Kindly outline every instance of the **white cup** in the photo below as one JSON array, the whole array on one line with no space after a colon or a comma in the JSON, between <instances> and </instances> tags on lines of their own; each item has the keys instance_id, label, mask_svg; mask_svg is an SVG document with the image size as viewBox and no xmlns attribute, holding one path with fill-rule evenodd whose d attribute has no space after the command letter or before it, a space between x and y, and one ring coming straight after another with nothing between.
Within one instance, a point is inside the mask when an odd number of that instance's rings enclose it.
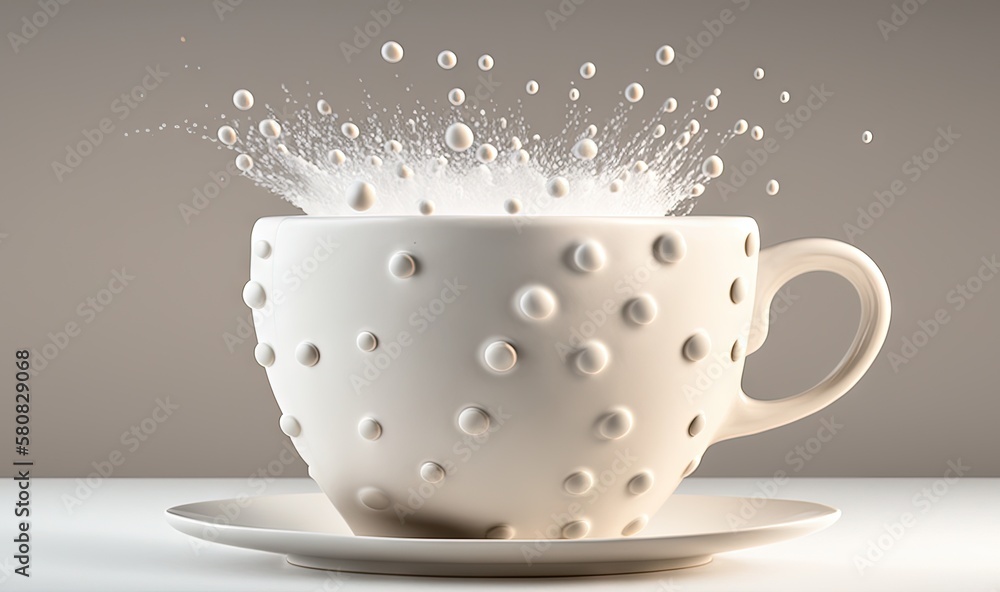
<instances>
[{"instance_id":1,"label":"white cup","mask_svg":"<svg viewBox=\"0 0 1000 592\"><path fill-rule=\"evenodd\" d=\"M367 217L333 218L295 216L260 219L253 228L251 275L242 295L254 312L257 361L265 368L282 415L280 425L308 465L310 474L357 534L406 537L545 538L617 537L636 534L698 463L710 444L787 424L824 408L848 391L871 365L888 332L890 308L887 284L875 264L857 248L829 239L798 239L759 251L758 225L746 217L593 218L589 217ZM848 279L860 294L861 320L855 339L839 365L814 388L779 401L757 401L740 389L745 357L764 344L772 296L790 279L810 271L831 271Z\"/></svg>"}]
</instances>

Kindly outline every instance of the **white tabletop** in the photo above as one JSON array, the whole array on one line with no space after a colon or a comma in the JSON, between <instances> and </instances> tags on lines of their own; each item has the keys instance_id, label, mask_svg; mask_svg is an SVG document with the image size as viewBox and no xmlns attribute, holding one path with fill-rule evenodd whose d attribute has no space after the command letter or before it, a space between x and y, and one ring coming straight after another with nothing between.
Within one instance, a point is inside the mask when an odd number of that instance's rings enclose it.
<instances>
[{"instance_id":1,"label":"white tabletop","mask_svg":"<svg viewBox=\"0 0 1000 592\"><path fill-rule=\"evenodd\" d=\"M789 590L875 590L1000 592L1000 479L962 479L949 484L941 479L914 479L688 479L681 485L680 493L776 497L820 502L843 509L843 518L827 530L793 541L720 555L706 566L683 570L624 576L533 579L464 579L336 574L287 565L282 556L195 541L166 525L162 510L174 505L243 494L312 492L318 490L309 479L282 479L266 484L239 479L110 479L102 482L82 504L68 510L65 503L80 484L74 479L36 479L31 486L32 542L31 580L13 574L13 513L4 510L3 554L0 558L0 590L150 591L154 590L233 591L496 590L555 590L679 592L707 590ZM0 482L0 498L13 505L17 486L9 478Z\"/></svg>"}]
</instances>

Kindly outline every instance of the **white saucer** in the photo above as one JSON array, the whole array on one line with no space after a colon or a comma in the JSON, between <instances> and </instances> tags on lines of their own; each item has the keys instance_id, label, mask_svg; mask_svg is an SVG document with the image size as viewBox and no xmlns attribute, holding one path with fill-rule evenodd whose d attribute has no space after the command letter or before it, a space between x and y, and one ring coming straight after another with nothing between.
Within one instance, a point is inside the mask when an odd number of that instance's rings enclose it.
<instances>
[{"instance_id":1,"label":"white saucer","mask_svg":"<svg viewBox=\"0 0 1000 592\"><path fill-rule=\"evenodd\" d=\"M488 577L594 575L634 573L691 567L708 563L715 553L737 550L796 538L822 529L834 523L842 513L837 509L817 503L791 500L683 495L673 495L639 535L629 538L607 539L553 540L428 539L355 536L326 497L318 493L265 496L238 500L216 500L183 505L165 510L169 525L188 535L218 543L287 555L288 563L310 568L379 574ZM228 519L234 508L241 508L235 519Z\"/></svg>"}]
</instances>

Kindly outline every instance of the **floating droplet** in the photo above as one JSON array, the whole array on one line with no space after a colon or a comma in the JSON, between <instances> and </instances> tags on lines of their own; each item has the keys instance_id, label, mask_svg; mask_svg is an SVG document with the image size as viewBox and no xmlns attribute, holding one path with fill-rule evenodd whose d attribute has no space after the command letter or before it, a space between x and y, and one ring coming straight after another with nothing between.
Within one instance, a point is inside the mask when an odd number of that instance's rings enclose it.
<instances>
[{"instance_id":1,"label":"floating droplet","mask_svg":"<svg viewBox=\"0 0 1000 592\"><path fill-rule=\"evenodd\" d=\"M236 131L231 126L223 125L218 129L217 136L220 142L228 146L235 144L238 138Z\"/></svg>"},{"instance_id":2,"label":"floating droplet","mask_svg":"<svg viewBox=\"0 0 1000 592\"><path fill-rule=\"evenodd\" d=\"M244 154L239 154L235 160L236 165L239 170L243 172L247 172L251 170L254 166L254 162L252 158L248 155Z\"/></svg>"},{"instance_id":3,"label":"floating droplet","mask_svg":"<svg viewBox=\"0 0 1000 592\"><path fill-rule=\"evenodd\" d=\"M589 79L593 78L596 73L596 66L591 62L587 62L582 65L580 69L580 73L581 77L585 79Z\"/></svg>"},{"instance_id":4,"label":"floating droplet","mask_svg":"<svg viewBox=\"0 0 1000 592\"><path fill-rule=\"evenodd\" d=\"M258 129L261 134L270 139L274 139L280 136L281 132L281 127L274 119L266 119L259 122Z\"/></svg>"},{"instance_id":5,"label":"floating droplet","mask_svg":"<svg viewBox=\"0 0 1000 592\"><path fill-rule=\"evenodd\" d=\"M724 162L718 155L712 155L702 163L702 172L708 177L713 179L718 177L722 174L724 167Z\"/></svg>"},{"instance_id":6,"label":"floating droplet","mask_svg":"<svg viewBox=\"0 0 1000 592\"><path fill-rule=\"evenodd\" d=\"M474 140L474 136L472 130L466 125L462 123L453 123L447 129L445 135L445 141L447 146L454 151L459 152L467 150L472 144Z\"/></svg>"},{"instance_id":7,"label":"floating droplet","mask_svg":"<svg viewBox=\"0 0 1000 592\"><path fill-rule=\"evenodd\" d=\"M390 63L398 63L403 57L403 49L400 44L394 41L389 41L384 44L381 49L381 54L384 60Z\"/></svg>"},{"instance_id":8,"label":"floating droplet","mask_svg":"<svg viewBox=\"0 0 1000 592\"><path fill-rule=\"evenodd\" d=\"M790 99L790 94L786 91L782 91L779 96L779 101L782 103L788 103Z\"/></svg>"},{"instance_id":9,"label":"floating droplet","mask_svg":"<svg viewBox=\"0 0 1000 592\"><path fill-rule=\"evenodd\" d=\"M752 127L750 132L751 138L757 141L761 140L764 136L764 131L761 126L757 125Z\"/></svg>"},{"instance_id":10,"label":"floating droplet","mask_svg":"<svg viewBox=\"0 0 1000 592\"><path fill-rule=\"evenodd\" d=\"M587 137L578 141L574 146L571 153L577 158L581 160L591 160L597 155L598 149L596 143Z\"/></svg>"},{"instance_id":11,"label":"floating droplet","mask_svg":"<svg viewBox=\"0 0 1000 592\"><path fill-rule=\"evenodd\" d=\"M763 68L759 67L755 69L753 73L753 77L757 80L761 80L765 77L765 72Z\"/></svg>"},{"instance_id":12,"label":"floating droplet","mask_svg":"<svg viewBox=\"0 0 1000 592\"><path fill-rule=\"evenodd\" d=\"M862 135L862 139L863 143L867 144L871 142L873 138L873 135L871 131L864 131ZM220 131L221 133L221 128Z\"/></svg>"},{"instance_id":13,"label":"floating droplet","mask_svg":"<svg viewBox=\"0 0 1000 592\"><path fill-rule=\"evenodd\" d=\"M339 165L343 164L346 160L346 156L344 152L339 149L334 149L328 152L328 159L331 163L335 165Z\"/></svg>"},{"instance_id":14,"label":"floating droplet","mask_svg":"<svg viewBox=\"0 0 1000 592\"><path fill-rule=\"evenodd\" d=\"M548 180L546 184L546 189L549 195L556 198L560 198L566 196L569 191L569 182L565 177L557 176Z\"/></svg>"},{"instance_id":15,"label":"floating droplet","mask_svg":"<svg viewBox=\"0 0 1000 592\"><path fill-rule=\"evenodd\" d=\"M323 115L330 115L332 112L332 108L326 99L319 99L316 104L317 111Z\"/></svg>"},{"instance_id":16,"label":"floating droplet","mask_svg":"<svg viewBox=\"0 0 1000 592\"><path fill-rule=\"evenodd\" d=\"M667 99L664 103L663 108L665 112L670 113L676 110L678 104L675 98L672 97Z\"/></svg>"},{"instance_id":17,"label":"floating droplet","mask_svg":"<svg viewBox=\"0 0 1000 592\"><path fill-rule=\"evenodd\" d=\"M526 91L529 95L533 95L537 93L539 89L539 85L537 81L533 80L529 80L526 86Z\"/></svg>"},{"instance_id":18,"label":"floating droplet","mask_svg":"<svg viewBox=\"0 0 1000 592\"><path fill-rule=\"evenodd\" d=\"M240 89L233 94L233 102L236 108L243 111L249 110L254 105L254 98L251 92L245 89Z\"/></svg>"},{"instance_id":19,"label":"floating droplet","mask_svg":"<svg viewBox=\"0 0 1000 592\"><path fill-rule=\"evenodd\" d=\"M369 183L361 181L356 181L348 190L346 198L348 204L353 210L361 212L370 209L375 202L375 187Z\"/></svg>"},{"instance_id":20,"label":"floating droplet","mask_svg":"<svg viewBox=\"0 0 1000 592\"><path fill-rule=\"evenodd\" d=\"M341 129L342 134L350 139L354 139L358 137L360 132L358 127L352 123L349 122L342 124Z\"/></svg>"},{"instance_id":21,"label":"floating droplet","mask_svg":"<svg viewBox=\"0 0 1000 592\"><path fill-rule=\"evenodd\" d=\"M744 119L740 119L735 123L733 130L735 134L740 135L744 134L748 129L748 122Z\"/></svg>"},{"instance_id":22,"label":"floating droplet","mask_svg":"<svg viewBox=\"0 0 1000 592\"><path fill-rule=\"evenodd\" d=\"M494 65L494 60L489 54L483 54L479 59L477 63L480 70L484 71L488 71L492 69Z\"/></svg>"},{"instance_id":23,"label":"floating droplet","mask_svg":"<svg viewBox=\"0 0 1000 592\"><path fill-rule=\"evenodd\" d=\"M661 65L669 65L674 60L675 54L674 49L669 45L663 45L657 50L655 55L657 62Z\"/></svg>"},{"instance_id":24,"label":"floating droplet","mask_svg":"<svg viewBox=\"0 0 1000 592\"><path fill-rule=\"evenodd\" d=\"M779 184L777 180L771 179L766 185L766 191L768 195L774 196L779 192L780 188Z\"/></svg>"},{"instance_id":25,"label":"floating droplet","mask_svg":"<svg viewBox=\"0 0 1000 592\"><path fill-rule=\"evenodd\" d=\"M642 85L636 82L633 82L626 87L625 92L625 97L629 102L634 103L642 99L644 92Z\"/></svg>"},{"instance_id":26,"label":"floating droplet","mask_svg":"<svg viewBox=\"0 0 1000 592\"><path fill-rule=\"evenodd\" d=\"M437 57L437 62L440 67L444 69L449 70L455 67L457 63L457 59L456 54L448 50L446 50L439 53Z\"/></svg>"},{"instance_id":27,"label":"floating droplet","mask_svg":"<svg viewBox=\"0 0 1000 592\"><path fill-rule=\"evenodd\" d=\"M448 99L453 105L458 106L464 103L466 98L464 91L460 88L453 88L448 94Z\"/></svg>"},{"instance_id":28,"label":"floating droplet","mask_svg":"<svg viewBox=\"0 0 1000 592\"><path fill-rule=\"evenodd\" d=\"M483 163L489 163L494 161L497 156L497 149L492 145L488 143L481 144L476 152L476 159Z\"/></svg>"}]
</instances>

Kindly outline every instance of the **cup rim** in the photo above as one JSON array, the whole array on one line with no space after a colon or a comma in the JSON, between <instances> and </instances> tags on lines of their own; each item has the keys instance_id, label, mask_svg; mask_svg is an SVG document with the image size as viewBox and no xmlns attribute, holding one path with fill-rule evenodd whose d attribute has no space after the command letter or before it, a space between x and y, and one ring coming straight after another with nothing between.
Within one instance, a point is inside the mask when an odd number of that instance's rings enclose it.
<instances>
[{"instance_id":1,"label":"cup rim","mask_svg":"<svg viewBox=\"0 0 1000 592\"><path fill-rule=\"evenodd\" d=\"M257 220L277 220L354 221L393 222L416 221L423 223L439 223L457 221L512 223L523 220L530 224L540 223L555 224L567 222L598 222L607 224L620 223L641 223L657 221L667 221L680 224L697 223L743 223L750 221L756 224L756 220L752 216L741 215L625 216L559 215L508 215L488 214L480 215L458 214L444 214L428 216L410 215L364 215L330 216L311 215L303 213L279 216L266 216Z\"/></svg>"}]
</instances>

